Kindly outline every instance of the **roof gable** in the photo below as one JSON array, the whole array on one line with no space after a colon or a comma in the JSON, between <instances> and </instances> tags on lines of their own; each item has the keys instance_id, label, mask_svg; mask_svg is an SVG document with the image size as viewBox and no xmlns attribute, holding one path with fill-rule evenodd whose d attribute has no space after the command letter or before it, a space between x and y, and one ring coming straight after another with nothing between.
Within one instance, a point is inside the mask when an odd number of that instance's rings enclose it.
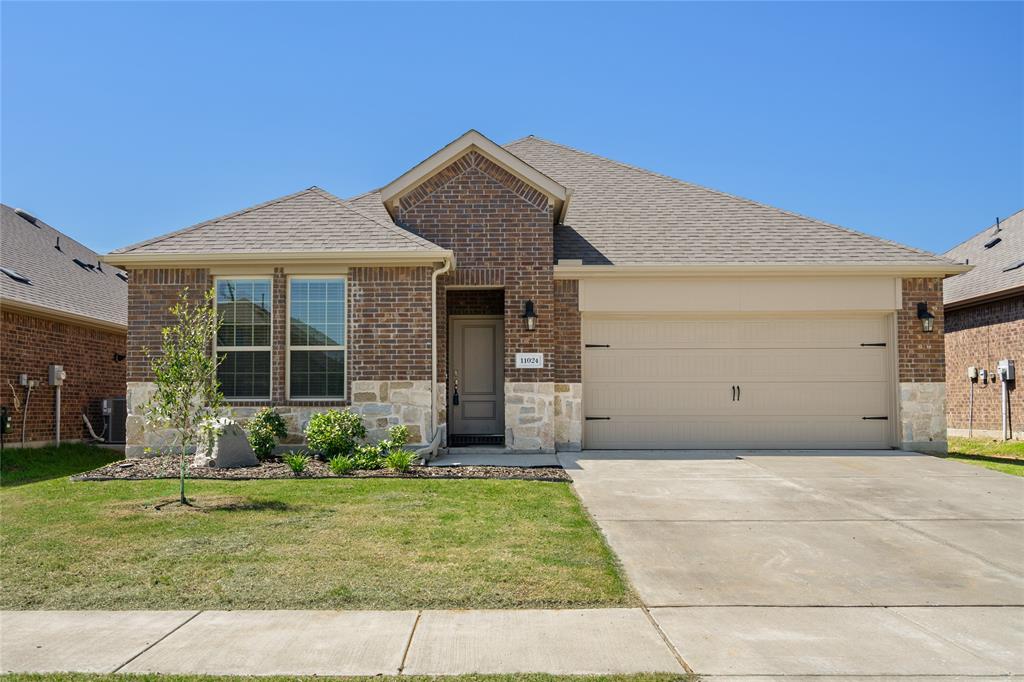
<instances>
[{"instance_id":1,"label":"roof gable","mask_svg":"<svg viewBox=\"0 0 1024 682\"><path fill-rule=\"evenodd\" d=\"M391 216L395 216L400 201L434 176L468 154L475 152L548 198L554 208L554 216L561 216L568 203L570 192L566 187L504 148L499 146L475 130L470 130L379 190L385 207Z\"/></svg>"},{"instance_id":2,"label":"roof gable","mask_svg":"<svg viewBox=\"0 0 1024 682\"><path fill-rule=\"evenodd\" d=\"M998 232L995 225L991 225L948 251L945 256L973 266L972 271L947 279L944 284L944 304L949 305L991 298L1011 292L1024 290L1024 266L1012 267L1024 260L1024 209L1000 222Z\"/></svg>"},{"instance_id":3,"label":"roof gable","mask_svg":"<svg viewBox=\"0 0 1024 682\"><path fill-rule=\"evenodd\" d=\"M318 255L322 257L355 253L420 254L426 256L446 253L440 247L354 204L344 201L317 187L308 189L114 251L107 258L113 262L128 262L149 258L193 257Z\"/></svg>"}]
</instances>

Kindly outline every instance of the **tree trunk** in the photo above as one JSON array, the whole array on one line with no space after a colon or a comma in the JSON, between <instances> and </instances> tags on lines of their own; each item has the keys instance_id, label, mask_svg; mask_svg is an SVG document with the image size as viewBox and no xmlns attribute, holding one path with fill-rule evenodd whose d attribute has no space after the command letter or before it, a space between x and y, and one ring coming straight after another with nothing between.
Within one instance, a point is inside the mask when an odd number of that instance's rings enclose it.
<instances>
[{"instance_id":1,"label":"tree trunk","mask_svg":"<svg viewBox=\"0 0 1024 682\"><path fill-rule=\"evenodd\" d=\"M182 444L180 454L180 502L183 506L188 504L185 494L185 478L186 456L186 449L184 444Z\"/></svg>"}]
</instances>

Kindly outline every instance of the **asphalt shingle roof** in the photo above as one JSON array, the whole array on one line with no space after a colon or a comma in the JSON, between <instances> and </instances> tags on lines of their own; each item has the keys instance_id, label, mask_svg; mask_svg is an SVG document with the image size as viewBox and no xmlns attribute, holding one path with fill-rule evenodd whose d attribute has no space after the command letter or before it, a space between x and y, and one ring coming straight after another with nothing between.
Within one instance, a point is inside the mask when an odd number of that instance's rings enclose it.
<instances>
[{"instance_id":1,"label":"asphalt shingle roof","mask_svg":"<svg viewBox=\"0 0 1024 682\"><path fill-rule=\"evenodd\" d=\"M1024 288L1024 266L1009 269L1024 259L1024 209L1000 222L1000 229L997 233L993 224L945 253L946 257L975 266L973 270L946 279L944 283L944 303L948 305L963 301L992 295L1009 290ZM998 238L998 242L988 248L984 246Z\"/></svg>"},{"instance_id":2,"label":"asphalt shingle roof","mask_svg":"<svg viewBox=\"0 0 1024 682\"><path fill-rule=\"evenodd\" d=\"M573 191L564 226L555 227L555 252L558 259L581 259L584 264L632 265L813 263L830 264L875 262L884 263L945 264L946 260L926 252L641 169L531 136L505 145L511 153Z\"/></svg>"},{"instance_id":3,"label":"asphalt shingle roof","mask_svg":"<svg viewBox=\"0 0 1024 682\"><path fill-rule=\"evenodd\" d=\"M31 283L22 283L0 272L0 296L3 300L46 308L58 313L65 313L123 326L127 324L127 283L116 275L124 273L111 265L92 268L83 267L75 263L74 259L93 266L99 266L99 254L63 234L40 220L35 224L17 214L13 208L0 204L0 267L13 271L29 279ZM60 251L56 248L59 237Z\"/></svg>"},{"instance_id":4,"label":"asphalt shingle roof","mask_svg":"<svg viewBox=\"0 0 1024 682\"><path fill-rule=\"evenodd\" d=\"M325 252L442 250L438 246L394 224L389 218L383 219L379 214L387 215L383 208L368 211L316 187L308 189L152 239L117 250L112 254L181 254L212 253L235 254L270 252Z\"/></svg>"}]
</instances>

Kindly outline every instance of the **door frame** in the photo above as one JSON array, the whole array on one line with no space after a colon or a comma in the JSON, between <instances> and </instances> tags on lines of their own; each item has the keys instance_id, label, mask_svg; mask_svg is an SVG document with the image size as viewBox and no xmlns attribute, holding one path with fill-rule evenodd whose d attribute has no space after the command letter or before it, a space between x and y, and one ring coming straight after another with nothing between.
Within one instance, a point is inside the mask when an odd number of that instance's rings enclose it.
<instances>
[{"instance_id":1,"label":"door frame","mask_svg":"<svg viewBox=\"0 0 1024 682\"><path fill-rule=\"evenodd\" d=\"M461 321L483 320L500 321L501 325L500 354L496 359L500 375L500 385L496 387L496 394L500 397L501 408L496 416L499 422L499 432L504 438L505 423L504 406L505 398L504 394L505 380L505 315L447 315L446 372L446 399L445 406L448 416L448 435L467 435L457 433L454 426L454 412L452 402L454 391L454 384L452 380L453 358L455 345L453 341L454 336L453 329L456 322Z\"/></svg>"}]
</instances>

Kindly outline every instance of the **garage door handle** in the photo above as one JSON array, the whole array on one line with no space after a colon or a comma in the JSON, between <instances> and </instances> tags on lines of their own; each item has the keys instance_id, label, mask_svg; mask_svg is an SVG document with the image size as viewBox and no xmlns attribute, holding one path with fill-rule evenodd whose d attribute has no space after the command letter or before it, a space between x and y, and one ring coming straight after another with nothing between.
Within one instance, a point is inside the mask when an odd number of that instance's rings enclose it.
<instances>
[{"instance_id":1,"label":"garage door handle","mask_svg":"<svg viewBox=\"0 0 1024 682\"><path fill-rule=\"evenodd\" d=\"M888 345L884 342L876 342L874 343L861 343L860 346L863 347L885 347Z\"/></svg>"},{"instance_id":2,"label":"garage door handle","mask_svg":"<svg viewBox=\"0 0 1024 682\"><path fill-rule=\"evenodd\" d=\"M861 420L888 420L888 416L865 416L861 418L863 419Z\"/></svg>"},{"instance_id":3,"label":"garage door handle","mask_svg":"<svg viewBox=\"0 0 1024 682\"><path fill-rule=\"evenodd\" d=\"M587 421L602 420L610 420L611 418L606 416L602 417L602 416L589 416L585 417L586 422Z\"/></svg>"},{"instance_id":4,"label":"garage door handle","mask_svg":"<svg viewBox=\"0 0 1024 682\"><path fill-rule=\"evenodd\" d=\"M608 344L585 344L586 349L587 348L608 348L611 346Z\"/></svg>"}]
</instances>

